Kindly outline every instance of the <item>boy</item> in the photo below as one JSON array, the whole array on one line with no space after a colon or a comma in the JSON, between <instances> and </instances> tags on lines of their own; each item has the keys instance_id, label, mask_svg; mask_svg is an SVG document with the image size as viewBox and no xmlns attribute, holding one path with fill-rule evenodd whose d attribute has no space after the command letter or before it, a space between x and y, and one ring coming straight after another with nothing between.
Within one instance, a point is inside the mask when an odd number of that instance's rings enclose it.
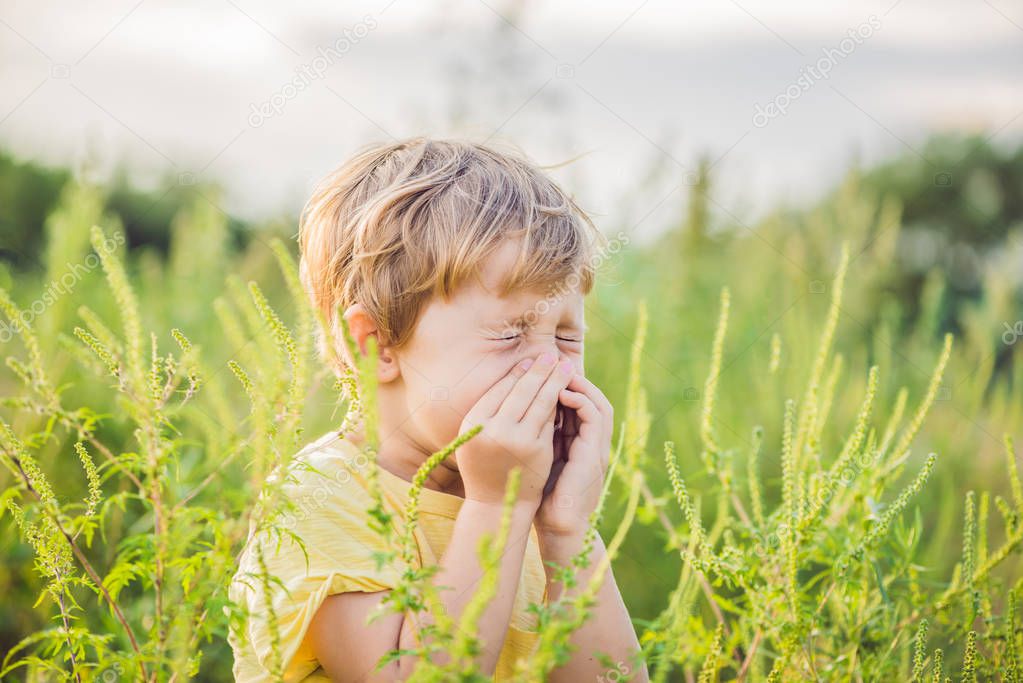
<instances>
[{"instance_id":1,"label":"boy","mask_svg":"<svg viewBox=\"0 0 1023 683\"><path fill-rule=\"evenodd\" d=\"M519 155L461 141L417 138L365 149L322 181L305 207L299 231L302 279L313 303L341 340L343 317L361 354L372 335L378 347L379 484L387 509L402 520L411 479L424 460L473 426L484 428L431 473L422 492L416 542L419 562L440 567L431 579L447 614L457 623L483 574L477 554L481 535L498 531L508 472L520 468L520 485L500 566L497 590L478 620L479 668L499 681L509 679L518 658L529 657L536 644L536 617L527 606L557 599L564 590L544 561L565 565L581 550L588 519L598 500L608 462L613 426L612 406L583 373L583 297L592 289L597 243L604 239L577 205L541 171ZM373 554L386 548L369 526L368 461L358 448L365 435L332 432L297 454L320 474L301 471L285 489L301 510L288 524L305 542L309 561L295 544L262 544L265 569L282 582L264 591L240 581L232 584L230 597L253 612L244 634L231 634L237 680L267 680L275 670L286 680L389 681L408 678L417 661L403 656L376 672L374 666L387 651L416 647L418 622L393 611L367 625L367 618L399 581L399 566L378 567ZM550 674L550 681L584 681L610 674L596 653L610 655L616 680L627 670L646 681L646 668L635 669L636 635L609 568L588 622L572 635L573 659ZM353 363L344 344L328 349L321 338L321 350L338 371ZM598 535L580 583L586 582L606 550ZM238 576L261 571L251 547L243 556Z\"/></svg>"}]
</instances>

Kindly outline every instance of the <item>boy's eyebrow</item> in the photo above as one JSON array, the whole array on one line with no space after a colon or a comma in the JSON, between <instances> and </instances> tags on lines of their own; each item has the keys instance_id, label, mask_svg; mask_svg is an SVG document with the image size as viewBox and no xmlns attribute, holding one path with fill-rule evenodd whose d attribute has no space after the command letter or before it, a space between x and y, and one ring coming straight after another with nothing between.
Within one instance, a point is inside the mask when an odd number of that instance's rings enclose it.
<instances>
[{"instance_id":1,"label":"boy's eyebrow","mask_svg":"<svg viewBox=\"0 0 1023 683\"><path fill-rule=\"evenodd\" d=\"M527 313L523 313L513 318L506 318L499 320L500 324L506 324L511 327L518 329L527 329L536 325L530 324L527 319ZM589 331L589 327L584 321L580 322L573 320L567 322L558 324L558 328L567 328L580 331L584 334Z\"/></svg>"}]
</instances>

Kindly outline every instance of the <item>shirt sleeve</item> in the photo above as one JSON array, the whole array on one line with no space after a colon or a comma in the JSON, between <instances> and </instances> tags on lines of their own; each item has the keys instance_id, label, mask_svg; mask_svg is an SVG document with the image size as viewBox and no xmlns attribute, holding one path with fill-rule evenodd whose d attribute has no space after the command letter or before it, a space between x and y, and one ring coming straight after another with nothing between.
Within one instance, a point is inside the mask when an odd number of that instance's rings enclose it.
<instances>
[{"instance_id":1,"label":"shirt sleeve","mask_svg":"<svg viewBox=\"0 0 1023 683\"><path fill-rule=\"evenodd\" d=\"M283 486L282 493L292 504L281 516L279 525L284 533L259 533L251 537L232 585L233 598L248 610L244 637L252 655L265 671L283 670L285 680L299 680L317 666L311 649L304 641L313 617L327 596L347 592L372 592L388 590L397 585L400 577L398 569L393 565L378 566L378 555L389 550L386 541L370 528L368 511L373 503L371 495L349 474L341 458L320 458L315 463L315 468L291 474L294 479ZM265 579L259 565L260 547L270 582ZM303 541L304 547L297 542L296 536Z\"/></svg>"}]
</instances>

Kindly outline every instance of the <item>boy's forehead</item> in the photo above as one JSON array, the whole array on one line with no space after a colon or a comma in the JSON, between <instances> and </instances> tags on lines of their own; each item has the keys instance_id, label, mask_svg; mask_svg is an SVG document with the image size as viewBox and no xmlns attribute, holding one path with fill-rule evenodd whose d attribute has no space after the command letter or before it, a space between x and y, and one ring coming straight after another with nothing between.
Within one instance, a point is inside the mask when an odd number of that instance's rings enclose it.
<instances>
[{"instance_id":1,"label":"boy's forehead","mask_svg":"<svg viewBox=\"0 0 1023 683\"><path fill-rule=\"evenodd\" d=\"M478 285L487 293L495 297L499 296L502 286L513 271L517 261L520 257L520 241L508 239L492 252L480 265L477 275Z\"/></svg>"},{"instance_id":2,"label":"boy's forehead","mask_svg":"<svg viewBox=\"0 0 1023 683\"><path fill-rule=\"evenodd\" d=\"M570 317L582 324L583 310L583 298L578 289L566 286L553 288L555 296L545 289L523 289L513 290L502 296L503 285L510 275L520 254L520 244L515 240L507 240L488 257L474 277L464 284L472 291L471 298L478 313L483 317L511 322L520 318L529 311L537 309L541 302L548 301L542 309L565 308L565 317Z\"/></svg>"},{"instance_id":3,"label":"boy's forehead","mask_svg":"<svg viewBox=\"0 0 1023 683\"><path fill-rule=\"evenodd\" d=\"M481 293L485 293L489 298L507 300L514 305L523 300L544 298L547 294L545 288L513 290L502 296L504 285L510 279L518 260L521 256L521 242L516 239L507 239L486 258L477 270L474 284ZM572 288L565 286L552 288L561 291L567 291Z\"/></svg>"}]
</instances>

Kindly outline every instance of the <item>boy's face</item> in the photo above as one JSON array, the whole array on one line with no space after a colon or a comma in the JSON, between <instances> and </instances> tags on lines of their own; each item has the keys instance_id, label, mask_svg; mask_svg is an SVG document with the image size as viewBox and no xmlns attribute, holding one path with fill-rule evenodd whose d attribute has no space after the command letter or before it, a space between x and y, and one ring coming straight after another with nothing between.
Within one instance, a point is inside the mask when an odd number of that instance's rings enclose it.
<instances>
[{"instance_id":1,"label":"boy's face","mask_svg":"<svg viewBox=\"0 0 1023 683\"><path fill-rule=\"evenodd\" d=\"M577 288L561 287L548 297L545 292L514 292L502 299L498 295L498 284L513 265L519 243L509 240L492 254L481 270L480 281L472 280L463 284L447 303L435 296L424 309L412 337L404 348L394 353L401 377L380 387L381 391L404 393L404 421L395 427L427 453L435 452L457 437L463 418L478 400L519 361L547 352L557 359L569 359L579 373L583 373L584 308L582 295Z\"/></svg>"}]
</instances>

